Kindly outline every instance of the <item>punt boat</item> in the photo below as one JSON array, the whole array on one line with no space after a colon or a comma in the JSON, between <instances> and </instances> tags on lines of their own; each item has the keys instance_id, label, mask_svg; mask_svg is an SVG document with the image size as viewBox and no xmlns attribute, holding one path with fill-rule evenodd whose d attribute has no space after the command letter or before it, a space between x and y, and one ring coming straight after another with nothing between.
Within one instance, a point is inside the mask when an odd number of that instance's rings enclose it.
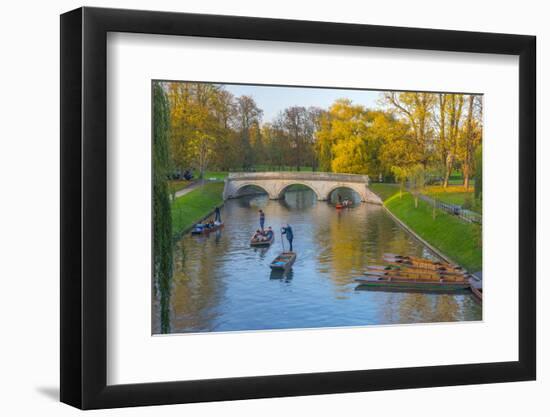
<instances>
[{"instance_id":1,"label":"punt boat","mask_svg":"<svg viewBox=\"0 0 550 417\"><path fill-rule=\"evenodd\" d=\"M335 207L337 208L335 209L341 209L351 207L353 203L351 201L347 200L346 200L341 203L337 203Z\"/></svg>"},{"instance_id":2,"label":"punt boat","mask_svg":"<svg viewBox=\"0 0 550 417\"><path fill-rule=\"evenodd\" d=\"M464 269L457 265L451 264L447 262L439 261L435 261L423 258L414 257L408 256L404 256L386 253L383 260L391 264L403 265L420 268L426 269L439 270L443 269L451 271L461 271Z\"/></svg>"},{"instance_id":3,"label":"punt boat","mask_svg":"<svg viewBox=\"0 0 550 417\"><path fill-rule=\"evenodd\" d=\"M411 278L427 278L438 279L442 278L458 280L463 280L469 278L469 274L463 271L434 270L413 267L390 265L385 267L384 266L373 266L367 266L366 274L375 275L393 275Z\"/></svg>"},{"instance_id":4,"label":"punt boat","mask_svg":"<svg viewBox=\"0 0 550 417\"><path fill-rule=\"evenodd\" d=\"M279 270L283 271L291 268L295 261L297 256L296 252L285 251L279 255L271 262L270 267L273 270Z\"/></svg>"},{"instance_id":5,"label":"punt boat","mask_svg":"<svg viewBox=\"0 0 550 417\"><path fill-rule=\"evenodd\" d=\"M368 271L364 274L368 276L387 277L392 277L396 278L412 280L433 281L438 281L442 280L450 282L461 282L467 280L467 276L452 275L423 273L422 271L418 272L394 271Z\"/></svg>"},{"instance_id":6,"label":"punt boat","mask_svg":"<svg viewBox=\"0 0 550 417\"><path fill-rule=\"evenodd\" d=\"M192 235L204 235L220 229L224 227L224 223L220 223L216 224L213 224L209 225L205 224L199 224L195 225L191 232Z\"/></svg>"},{"instance_id":7,"label":"punt boat","mask_svg":"<svg viewBox=\"0 0 550 417\"><path fill-rule=\"evenodd\" d=\"M271 245L274 241L275 236L274 233L273 233L270 239L261 240L255 239L256 234L253 234L250 240L250 246L255 247L263 247Z\"/></svg>"},{"instance_id":8,"label":"punt boat","mask_svg":"<svg viewBox=\"0 0 550 417\"><path fill-rule=\"evenodd\" d=\"M434 280L425 280L405 279L401 277L389 276L381 276L371 275L364 278L358 278L354 280L359 284L360 289L396 290L407 291L447 292L467 290L470 286L469 282L465 280L460 282L448 281L443 279L438 281Z\"/></svg>"}]
</instances>

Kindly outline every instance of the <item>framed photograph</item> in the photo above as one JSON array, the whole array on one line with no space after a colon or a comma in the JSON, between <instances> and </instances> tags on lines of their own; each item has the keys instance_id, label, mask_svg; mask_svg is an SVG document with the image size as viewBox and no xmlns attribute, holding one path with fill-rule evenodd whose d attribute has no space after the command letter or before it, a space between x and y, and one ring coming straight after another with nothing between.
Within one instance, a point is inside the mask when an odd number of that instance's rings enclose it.
<instances>
[{"instance_id":1,"label":"framed photograph","mask_svg":"<svg viewBox=\"0 0 550 417\"><path fill-rule=\"evenodd\" d=\"M535 37L530 36L241 17L93 8L84 7L61 15L61 401L85 409L534 380L536 374Z\"/></svg>"}]
</instances>

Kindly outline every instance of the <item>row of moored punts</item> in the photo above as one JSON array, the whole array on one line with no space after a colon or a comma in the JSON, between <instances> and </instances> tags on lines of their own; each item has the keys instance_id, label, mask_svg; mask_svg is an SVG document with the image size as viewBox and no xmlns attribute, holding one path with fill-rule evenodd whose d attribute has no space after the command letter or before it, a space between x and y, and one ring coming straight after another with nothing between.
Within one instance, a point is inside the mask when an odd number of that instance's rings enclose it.
<instances>
[{"instance_id":1,"label":"row of moored punts","mask_svg":"<svg viewBox=\"0 0 550 417\"><path fill-rule=\"evenodd\" d=\"M368 267L364 277L359 278L355 280L359 285L357 289L380 290L387 290L439 292L453 292L471 289L477 298L481 299L481 288L472 286L470 274L461 267L447 262L394 254L383 254L384 265L373 265Z\"/></svg>"}]
</instances>

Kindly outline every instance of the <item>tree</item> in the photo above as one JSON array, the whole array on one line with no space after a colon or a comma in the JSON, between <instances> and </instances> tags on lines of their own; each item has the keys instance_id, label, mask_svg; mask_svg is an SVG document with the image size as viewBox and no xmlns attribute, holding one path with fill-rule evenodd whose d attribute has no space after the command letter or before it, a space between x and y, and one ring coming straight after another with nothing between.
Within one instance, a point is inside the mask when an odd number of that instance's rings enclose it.
<instances>
[{"instance_id":1,"label":"tree","mask_svg":"<svg viewBox=\"0 0 550 417\"><path fill-rule=\"evenodd\" d=\"M482 202L482 178L483 180L482 171L482 164L483 160L482 153L482 146L481 144L476 147L475 153L475 174L474 179L475 177L474 194L475 198Z\"/></svg>"},{"instance_id":2,"label":"tree","mask_svg":"<svg viewBox=\"0 0 550 417\"><path fill-rule=\"evenodd\" d=\"M432 117L432 113L435 103L435 95L431 93L395 92L388 92L382 94L382 103L388 105L402 118L406 120L410 129L408 149L408 159L412 159L426 167L430 161L433 150L433 131L431 123Z\"/></svg>"},{"instance_id":3,"label":"tree","mask_svg":"<svg viewBox=\"0 0 550 417\"><path fill-rule=\"evenodd\" d=\"M457 161L462 112L464 101L464 95L460 94L443 94L438 94L439 110L439 119L438 123L439 133L439 140L436 146L439 153L441 162L444 169L444 179L443 186L445 189L448 185L450 177Z\"/></svg>"},{"instance_id":4,"label":"tree","mask_svg":"<svg viewBox=\"0 0 550 417\"><path fill-rule=\"evenodd\" d=\"M163 84L155 83L153 87L153 223L154 227L153 238L153 272L155 283L163 295L170 292L170 286L172 274L172 252L171 239L172 235L171 212L167 180L169 172L170 162L169 142L170 134L170 110ZM161 301L162 332L169 332L169 322L166 318L169 313L168 304L169 297L162 296Z\"/></svg>"},{"instance_id":5,"label":"tree","mask_svg":"<svg viewBox=\"0 0 550 417\"><path fill-rule=\"evenodd\" d=\"M469 189L470 179L474 173L475 161L475 151L477 147L481 142L481 115L477 109L477 101L481 101L481 96L470 95L468 98L468 106L465 124L459 136L458 147L458 153L461 163L464 181L464 185L467 191Z\"/></svg>"},{"instance_id":6,"label":"tree","mask_svg":"<svg viewBox=\"0 0 550 417\"><path fill-rule=\"evenodd\" d=\"M380 144L379 139L372 128L377 112L372 112L359 105L353 105L350 100L342 99L335 102L326 113L321 113L318 123L319 127L316 134L316 147L318 154L318 158L321 169L334 172L372 174L376 174L379 166L378 155Z\"/></svg>"},{"instance_id":7,"label":"tree","mask_svg":"<svg viewBox=\"0 0 550 417\"><path fill-rule=\"evenodd\" d=\"M419 196L422 192L424 188L426 180L426 168L421 164L417 164L410 167L407 173L408 175L409 185L415 201L415 208L418 208L418 202Z\"/></svg>"},{"instance_id":8,"label":"tree","mask_svg":"<svg viewBox=\"0 0 550 417\"><path fill-rule=\"evenodd\" d=\"M252 167L253 158L251 145L250 144L250 130L253 125L260 123L263 112L257 105L253 98L250 96L243 95L237 99L237 124L240 135L240 146L239 150L242 156L241 163L242 168L246 170Z\"/></svg>"}]
</instances>

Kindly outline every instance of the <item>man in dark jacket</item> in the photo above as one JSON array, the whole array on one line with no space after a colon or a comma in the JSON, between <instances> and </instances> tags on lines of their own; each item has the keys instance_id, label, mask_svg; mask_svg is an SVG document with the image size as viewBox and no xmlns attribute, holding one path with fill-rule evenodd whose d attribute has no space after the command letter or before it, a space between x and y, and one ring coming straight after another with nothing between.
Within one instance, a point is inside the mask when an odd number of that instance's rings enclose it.
<instances>
[{"instance_id":1,"label":"man in dark jacket","mask_svg":"<svg viewBox=\"0 0 550 417\"><path fill-rule=\"evenodd\" d=\"M292 229L288 223L285 228L284 226L282 229L282 234L285 234L287 239L289 243L290 249L289 249L291 253L293 250L293 244L292 246L293 240L293 233Z\"/></svg>"},{"instance_id":2,"label":"man in dark jacket","mask_svg":"<svg viewBox=\"0 0 550 417\"><path fill-rule=\"evenodd\" d=\"M265 213L260 208L259 213L259 215L260 227L263 233L264 230L265 218Z\"/></svg>"}]
</instances>

